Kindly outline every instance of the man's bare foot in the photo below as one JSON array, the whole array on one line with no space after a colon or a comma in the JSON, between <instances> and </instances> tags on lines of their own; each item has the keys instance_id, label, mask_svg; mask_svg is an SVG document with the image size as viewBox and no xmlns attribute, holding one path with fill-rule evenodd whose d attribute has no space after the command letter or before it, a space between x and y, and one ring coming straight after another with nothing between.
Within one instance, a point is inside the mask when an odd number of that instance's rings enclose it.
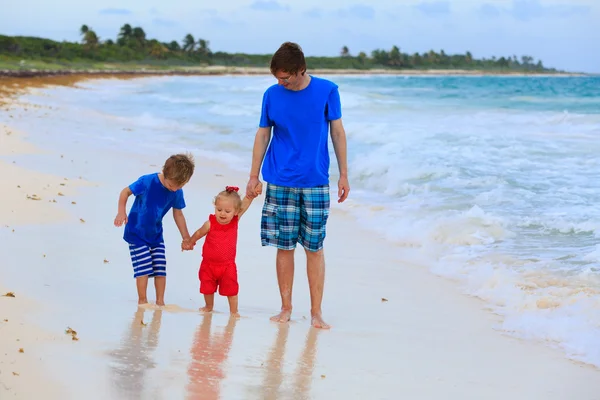
<instances>
[{"instance_id":1,"label":"man's bare foot","mask_svg":"<svg viewBox=\"0 0 600 400\"><path fill-rule=\"evenodd\" d=\"M325 329L330 329L330 326L326 323L323 320L320 314L316 314L312 316L311 321L312 326L316 328Z\"/></svg>"},{"instance_id":2,"label":"man's bare foot","mask_svg":"<svg viewBox=\"0 0 600 400\"><path fill-rule=\"evenodd\" d=\"M290 310L282 310L280 313L270 318L270 320L274 322L285 323L290 321L292 311Z\"/></svg>"},{"instance_id":3,"label":"man's bare foot","mask_svg":"<svg viewBox=\"0 0 600 400\"><path fill-rule=\"evenodd\" d=\"M204 306L206 307L202 307L198 310L201 312L204 312L209 313L213 311L213 307Z\"/></svg>"}]
</instances>

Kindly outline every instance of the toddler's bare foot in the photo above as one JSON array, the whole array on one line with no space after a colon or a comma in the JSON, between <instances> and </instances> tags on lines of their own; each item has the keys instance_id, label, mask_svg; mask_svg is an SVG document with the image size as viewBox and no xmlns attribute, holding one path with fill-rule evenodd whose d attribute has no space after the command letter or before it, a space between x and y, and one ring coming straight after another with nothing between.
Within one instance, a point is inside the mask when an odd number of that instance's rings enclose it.
<instances>
[{"instance_id":1,"label":"toddler's bare foot","mask_svg":"<svg viewBox=\"0 0 600 400\"><path fill-rule=\"evenodd\" d=\"M230 317L239 319L241 317L239 313L240 312L232 312L230 315Z\"/></svg>"},{"instance_id":2,"label":"toddler's bare foot","mask_svg":"<svg viewBox=\"0 0 600 400\"><path fill-rule=\"evenodd\" d=\"M325 323L320 314L314 314L311 319L311 323L313 327L323 329L330 329L330 326L326 323Z\"/></svg>"},{"instance_id":3,"label":"toddler's bare foot","mask_svg":"<svg viewBox=\"0 0 600 400\"><path fill-rule=\"evenodd\" d=\"M280 313L270 318L270 320L274 322L285 323L290 321L292 311L290 310L282 310Z\"/></svg>"},{"instance_id":4,"label":"toddler's bare foot","mask_svg":"<svg viewBox=\"0 0 600 400\"><path fill-rule=\"evenodd\" d=\"M206 306L199 309L200 312L204 312L209 313L213 311L213 307Z\"/></svg>"}]
</instances>

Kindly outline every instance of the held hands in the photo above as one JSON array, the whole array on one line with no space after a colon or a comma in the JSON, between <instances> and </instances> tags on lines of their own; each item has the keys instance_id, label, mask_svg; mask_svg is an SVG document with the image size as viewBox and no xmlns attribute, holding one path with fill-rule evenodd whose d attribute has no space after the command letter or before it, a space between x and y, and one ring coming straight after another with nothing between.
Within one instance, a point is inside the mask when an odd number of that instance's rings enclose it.
<instances>
[{"instance_id":1,"label":"held hands","mask_svg":"<svg viewBox=\"0 0 600 400\"><path fill-rule=\"evenodd\" d=\"M182 251L189 250L193 250L195 246L195 245L190 238L183 240L181 246Z\"/></svg>"},{"instance_id":2,"label":"held hands","mask_svg":"<svg viewBox=\"0 0 600 400\"><path fill-rule=\"evenodd\" d=\"M261 181L256 177L250 177L250 178L247 185L246 191L246 195L248 198L253 199L257 197L258 195L262 194L262 190L263 186Z\"/></svg>"},{"instance_id":3,"label":"held hands","mask_svg":"<svg viewBox=\"0 0 600 400\"><path fill-rule=\"evenodd\" d=\"M126 213L123 213L119 212L115 218L114 223L115 226L118 227L122 226L123 224L127 224L128 219Z\"/></svg>"}]
</instances>

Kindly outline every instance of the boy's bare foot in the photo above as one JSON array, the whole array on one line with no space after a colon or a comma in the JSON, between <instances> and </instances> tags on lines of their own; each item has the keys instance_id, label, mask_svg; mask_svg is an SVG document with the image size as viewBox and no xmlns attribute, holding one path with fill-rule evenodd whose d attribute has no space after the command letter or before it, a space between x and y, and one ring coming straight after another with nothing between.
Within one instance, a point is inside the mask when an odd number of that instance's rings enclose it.
<instances>
[{"instance_id":1,"label":"boy's bare foot","mask_svg":"<svg viewBox=\"0 0 600 400\"><path fill-rule=\"evenodd\" d=\"M143 305L148 304L147 298L142 299L141 297L139 300L138 298L138 305Z\"/></svg>"},{"instance_id":2,"label":"boy's bare foot","mask_svg":"<svg viewBox=\"0 0 600 400\"><path fill-rule=\"evenodd\" d=\"M198 310L201 312L204 312L209 313L213 311L213 307L205 306L206 307L202 307Z\"/></svg>"},{"instance_id":3,"label":"boy's bare foot","mask_svg":"<svg viewBox=\"0 0 600 400\"><path fill-rule=\"evenodd\" d=\"M164 301L157 301L156 304L158 306L165 306L165 305Z\"/></svg>"},{"instance_id":4,"label":"boy's bare foot","mask_svg":"<svg viewBox=\"0 0 600 400\"><path fill-rule=\"evenodd\" d=\"M230 317L239 319L240 318L241 318L240 314L237 312L233 312L235 313L231 313L230 316Z\"/></svg>"},{"instance_id":5,"label":"boy's bare foot","mask_svg":"<svg viewBox=\"0 0 600 400\"><path fill-rule=\"evenodd\" d=\"M270 320L274 322L285 323L290 321L292 311L290 310L282 310L280 313L270 318Z\"/></svg>"},{"instance_id":6,"label":"boy's bare foot","mask_svg":"<svg viewBox=\"0 0 600 400\"><path fill-rule=\"evenodd\" d=\"M313 327L323 329L330 329L330 326L326 323L325 323L320 314L314 314L311 319L311 323Z\"/></svg>"}]
</instances>

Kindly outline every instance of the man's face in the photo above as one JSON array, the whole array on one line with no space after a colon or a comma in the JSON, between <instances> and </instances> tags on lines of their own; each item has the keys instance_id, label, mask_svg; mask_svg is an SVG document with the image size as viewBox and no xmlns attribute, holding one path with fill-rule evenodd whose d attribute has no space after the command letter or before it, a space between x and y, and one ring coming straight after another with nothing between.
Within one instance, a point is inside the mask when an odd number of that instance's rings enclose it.
<instances>
[{"instance_id":1,"label":"man's face","mask_svg":"<svg viewBox=\"0 0 600 400\"><path fill-rule=\"evenodd\" d=\"M291 74L285 71L279 70L274 75L277 80L279 85L283 85L287 89L294 90L301 86L303 79L303 75L299 72L295 74Z\"/></svg>"}]
</instances>

